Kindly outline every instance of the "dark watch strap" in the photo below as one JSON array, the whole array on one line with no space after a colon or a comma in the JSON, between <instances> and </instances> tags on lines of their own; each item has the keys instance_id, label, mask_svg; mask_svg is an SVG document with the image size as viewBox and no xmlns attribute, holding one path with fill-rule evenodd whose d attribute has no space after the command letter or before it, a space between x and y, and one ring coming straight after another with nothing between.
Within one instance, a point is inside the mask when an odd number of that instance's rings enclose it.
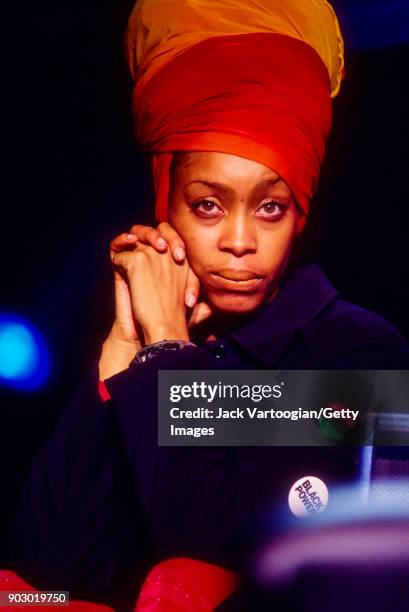
<instances>
[{"instance_id":1,"label":"dark watch strap","mask_svg":"<svg viewBox=\"0 0 409 612\"><path fill-rule=\"evenodd\" d=\"M171 351L180 350L188 346L196 346L192 342L184 340L170 340L164 339L164 340L150 344L146 346L136 354L134 358L129 365L143 363L155 357L161 353L167 351Z\"/></svg>"}]
</instances>

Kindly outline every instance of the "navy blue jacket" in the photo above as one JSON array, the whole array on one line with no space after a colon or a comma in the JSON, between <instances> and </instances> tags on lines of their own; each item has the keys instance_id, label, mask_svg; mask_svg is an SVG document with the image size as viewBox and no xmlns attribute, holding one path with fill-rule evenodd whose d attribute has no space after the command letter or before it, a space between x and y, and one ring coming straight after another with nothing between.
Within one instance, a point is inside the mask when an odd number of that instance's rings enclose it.
<instances>
[{"instance_id":1,"label":"navy blue jacket","mask_svg":"<svg viewBox=\"0 0 409 612\"><path fill-rule=\"evenodd\" d=\"M69 590L73 596L105 602L121 610L131 609L142 580L157 561L176 556L188 556L220 564L235 570L241 569L234 544L246 521L285 500L292 482L307 474L318 474L329 485L354 478L356 469L355 450L346 448L226 447L157 447L157 371L166 369L409 369L409 347L394 327L377 315L342 300L318 266L308 265L289 272L276 297L244 325L216 341L161 355L143 364L133 366L105 381L113 400L103 404L97 392L98 367L92 369L71 402L63 412L51 437L35 458L8 536L9 550L13 568L38 587Z\"/></svg>"}]
</instances>

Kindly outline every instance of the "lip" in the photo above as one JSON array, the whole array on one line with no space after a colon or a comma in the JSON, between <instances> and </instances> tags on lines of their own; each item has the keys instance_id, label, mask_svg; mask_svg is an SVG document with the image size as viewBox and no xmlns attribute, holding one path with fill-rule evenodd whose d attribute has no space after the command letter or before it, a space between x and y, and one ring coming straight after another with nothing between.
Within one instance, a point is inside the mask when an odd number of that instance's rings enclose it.
<instances>
[{"instance_id":1,"label":"lip","mask_svg":"<svg viewBox=\"0 0 409 612\"><path fill-rule=\"evenodd\" d=\"M263 278L258 274L249 270L243 269L225 268L213 273L216 275L229 280L238 281L244 281Z\"/></svg>"},{"instance_id":2,"label":"lip","mask_svg":"<svg viewBox=\"0 0 409 612\"><path fill-rule=\"evenodd\" d=\"M210 273L209 278L210 284L216 288L239 292L251 292L256 290L262 281L262 277L255 277L249 278L245 280L235 280L226 278L218 274L214 273Z\"/></svg>"}]
</instances>

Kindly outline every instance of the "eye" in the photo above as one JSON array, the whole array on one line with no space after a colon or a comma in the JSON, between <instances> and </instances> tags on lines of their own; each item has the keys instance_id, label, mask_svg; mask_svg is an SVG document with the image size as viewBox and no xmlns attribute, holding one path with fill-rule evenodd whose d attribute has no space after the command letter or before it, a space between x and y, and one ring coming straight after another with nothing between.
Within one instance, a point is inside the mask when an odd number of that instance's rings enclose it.
<instances>
[{"instance_id":1,"label":"eye","mask_svg":"<svg viewBox=\"0 0 409 612\"><path fill-rule=\"evenodd\" d=\"M260 211L264 211L265 214L258 215L268 220L273 220L275 221L281 218L285 213L287 206L275 200L270 200L272 201L267 202L260 207L257 211L258 214Z\"/></svg>"},{"instance_id":2,"label":"eye","mask_svg":"<svg viewBox=\"0 0 409 612\"><path fill-rule=\"evenodd\" d=\"M223 212L216 203L208 199L202 199L195 202L191 205L193 209L203 217L210 216L214 217Z\"/></svg>"}]
</instances>

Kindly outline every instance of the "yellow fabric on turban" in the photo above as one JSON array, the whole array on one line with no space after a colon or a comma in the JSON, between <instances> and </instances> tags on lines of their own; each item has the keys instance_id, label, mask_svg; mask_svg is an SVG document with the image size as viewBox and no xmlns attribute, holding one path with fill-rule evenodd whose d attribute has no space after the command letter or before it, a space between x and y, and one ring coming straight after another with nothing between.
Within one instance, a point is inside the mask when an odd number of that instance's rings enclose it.
<instances>
[{"instance_id":1,"label":"yellow fabric on turban","mask_svg":"<svg viewBox=\"0 0 409 612\"><path fill-rule=\"evenodd\" d=\"M344 45L337 18L330 4L324 0L138 0L130 17L125 40L125 49L133 78L141 85L145 79L150 79L162 67L185 50L202 41L213 37L260 32L279 33L305 42L315 49L327 68L331 84L331 96L334 97L339 91L344 69Z\"/></svg>"}]
</instances>

